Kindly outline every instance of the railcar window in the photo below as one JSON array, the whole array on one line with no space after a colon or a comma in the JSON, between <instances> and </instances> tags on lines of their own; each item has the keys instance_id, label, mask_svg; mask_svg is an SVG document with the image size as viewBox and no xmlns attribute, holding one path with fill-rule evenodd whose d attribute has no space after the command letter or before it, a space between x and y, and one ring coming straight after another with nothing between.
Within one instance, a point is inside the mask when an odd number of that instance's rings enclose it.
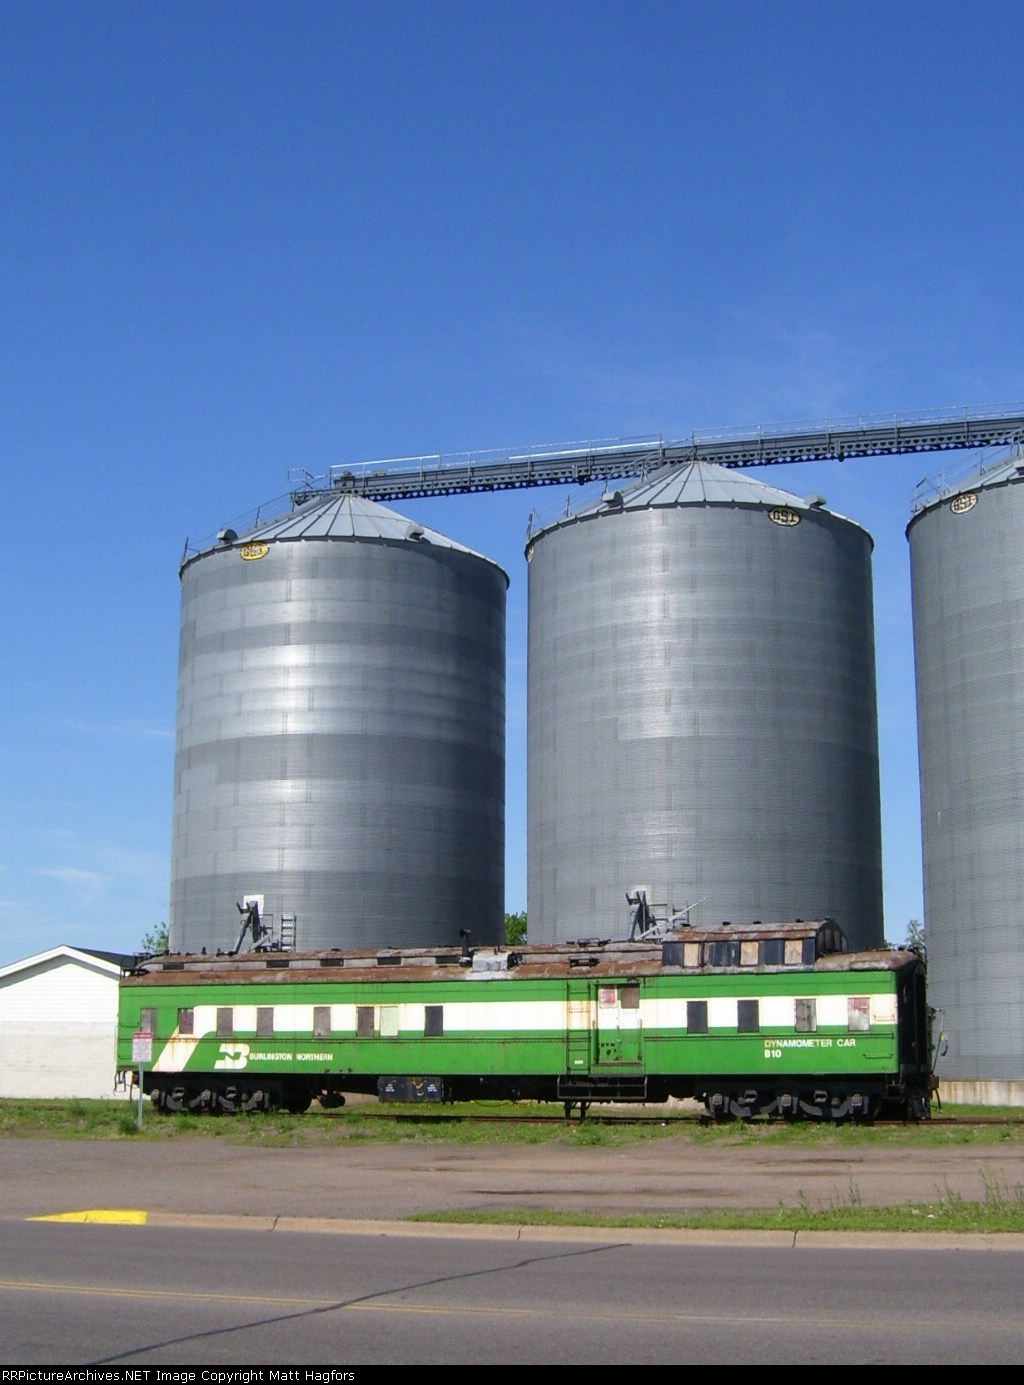
<instances>
[{"instance_id":1,"label":"railcar window","mask_svg":"<svg viewBox=\"0 0 1024 1385\"><path fill-rule=\"evenodd\" d=\"M156 1009L151 1007L144 1007L140 1009L140 1016L139 1025L142 1032L156 1033Z\"/></svg>"},{"instance_id":2,"label":"railcar window","mask_svg":"<svg viewBox=\"0 0 1024 1385\"><path fill-rule=\"evenodd\" d=\"M620 1008L630 1010L638 1010L640 1007L640 990L638 985L628 985L622 987L620 991Z\"/></svg>"},{"instance_id":3,"label":"railcar window","mask_svg":"<svg viewBox=\"0 0 1024 1385\"><path fill-rule=\"evenodd\" d=\"M707 949L709 966L718 967L738 966L739 962L739 943L734 940L726 940L709 942Z\"/></svg>"},{"instance_id":4,"label":"railcar window","mask_svg":"<svg viewBox=\"0 0 1024 1385\"><path fill-rule=\"evenodd\" d=\"M443 1021L443 1005L426 1005L424 1020L424 1037L431 1037L442 1036L444 1032Z\"/></svg>"},{"instance_id":5,"label":"railcar window","mask_svg":"<svg viewBox=\"0 0 1024 1385\"><path fill-rule=\"evenodd\" d=\"M830 953L841 953L848 951L848 942L841 930L834 925L823 930L823 951Z\"/></svg>"},{"instance_id":6,"label":"railcar window","mask_svg":"<svg viewBox=\"0 0 1024 1385\"><path fill-rule=\"evenodd\" d=\"M816 1031L816 1003L814 998L796 998L795 1003L795 1031L803 1033L812 1033Z\"/></svg>"},{"instance_id":7,"label":"railcar window","mask_svg":"<svg viewBox=\"0 0 1024 1385\"><path fill-rule=\"evenodd\" d=\"M177 1028L179 1035L194 1035L194 1008L183 1008L178 1010L178 1019Z\"/></svg>"},{"instance_id":8,"label":"railcar window","mask_svg":"<svg viewBox=\"0 0 1024 1385\"><path fill-rule=\"evenodd\" d=\"M262 1037L272 1037L274 1033L274 1012L273 1007L259 1006L256 1013L257 1024L256 1028L257 1036Z\"/></svg>"},{"instance_id":9,"label":"railcar window","mask_svg":"<svg viewBox=\"0 0 1024 1385\"><path fill-rule=\"evenodd\" d=\"M702 950L702 944L694 941L681 942L675 941L668 941L663 943L662 952L662 965L667 966L677 966L689 968L697 968L701 966Z\"/></svg>"},{"instance_id":10,"label":"railcar window","mask_svg":"<svg viewBox=\"0 0 1024 1385\"><path fill-rule=\"evenodd\" d=\"M870 1026L869 1003L869 997L848 997L848 1030L856 1032L868 1031Z\"/></svg>"},{"instance_id":11,"label":"railcar window","mask_svg":"<svg viewBox=\"0 0 1024 1385\"><path fill-rule=\"evenodd\" d=\"M784 947L784 940L780 938L763 939L760 944L762 965L769 966L783 965L785 960Z\"/></svg>"},{"instance_id":12,"label":"railcar window","mask_svg":"<svg viewBox=\"0 0 1024 1385\"><path fill-rule=\"evenodd\" d=\"M708 1005L706 1000L689 1000L687 1004L687 1029L690 1034L706 1034L708 1030Z\"/></svg>"},{"instance_id":13,"label":"railcar window","mask_svg":"<svg viewBox=\"0 0 1024 1385\"><path fill-rule=\"evenodd\" d=\"M756 940L754 941L742 941L740 947L740 966L754 966L758 965L759 957L759 945Z\"/></svg>"},{"instance_id":14,"label":"railcar window","mask_svg":"<svg viewBox=\"0 0 1024 1385\"><path fill-rule=\"evenodd\" d=\"M313 1006L313 1038L328 1038L331 1034L331 1006Z\"/></svg>"},{"instance_id":15,"label":"railcar window","mask_svg":"<svg viewBox=\"0 0 1024 1385\"><path fill-rule=\"evenodd\" d=\"M233 1012L233 1007L218 1007L216 1015L216 1031L218 1037L232 1036L234 1031Z\"/></svg>"},{"instance_id":16,"label":"railcar window","mask_svg":"<svg viewBox=\"0 0 1024 1385\"><path fill-rule=\"evenodd\" d=\"M759 1018L759 1001L755 999L740 999L737 1004L737 1028L739 1033L756 1033L760 1031Z\"/></svg>"},{"instance_id":17,"label":"railcar window","mask_svg":"<svg viewBox=\"0 0 1024 1385\"><path fill-rule=\"evenodd\" d=\"M372 1038L374 1034L374 1006L357 1006L356 1015L356 1028L357 1036Z\"/></svg>"},{"instance_id":18,"label":"railcar window","mask_svg":"<svg viewBox=\"0 0 1024 1385\"><path fill-rule=\"evenodd\" d=\"M398 1037L399 1031L399 1016L398 1007L393 1005L382 1005L380 1009L380 1037Z\"/></svg>"}]
</instances>

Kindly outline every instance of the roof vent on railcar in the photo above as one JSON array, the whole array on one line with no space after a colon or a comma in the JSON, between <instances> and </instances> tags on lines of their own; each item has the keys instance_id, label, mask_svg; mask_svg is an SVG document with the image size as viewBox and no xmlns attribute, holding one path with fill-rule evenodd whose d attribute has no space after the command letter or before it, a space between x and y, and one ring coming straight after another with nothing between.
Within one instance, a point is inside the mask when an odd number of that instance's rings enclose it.
<instances>
[{"instance_id":1,"label":"roof vent on railcar","mask_svg":"<svg viewBox=\"0 0 1024 1385\"><path fill-rule=\"evenodd\" d=\"M472 953L472 969L471 974L477 976L502 974L507 972L510 966L515 964L515 955L510 953L478 949Z\"/></svg>"},{"instance_id":2,"label":"roof vent on railcar","mask_svg":"<svg viewBox=\"0 0 1024 1385\"><path fill-rule=\"evenodd\" d=\"M838 926L833 919L825 919L818 933L818 955L826 955L834 953L843 953L849 950L848 941L844 933Z\"/></svg>"}]
</instances>

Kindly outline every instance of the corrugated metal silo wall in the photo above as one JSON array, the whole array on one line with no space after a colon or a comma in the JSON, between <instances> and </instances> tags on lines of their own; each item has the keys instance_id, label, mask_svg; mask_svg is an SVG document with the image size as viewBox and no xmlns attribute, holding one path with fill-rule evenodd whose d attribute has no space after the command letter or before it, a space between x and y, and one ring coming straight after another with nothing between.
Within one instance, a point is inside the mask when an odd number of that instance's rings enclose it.
<instances>
[{"instance_id":1,"label":"corrugated metal silo wall","mask_svg":"<svg viewBox=\"0 0 1024 1385\"><path fill-rule=\"evenodd\" d=\"M241 561L238 550L216 551L191 562L183 573L172 858L171 945L177 951L234 947L240 927L236 904L249 894L263 895L266 914L297 917L298 949L458 943L460 927L470 927L475 942L497 942L502 937L504 887L505 573L476 555L428 544L327 539L272 543L261 561Z\"/></svg>"},{"instance_id":2,"label":"corrugated metal silo wall","mask_svg":"<svg viewBox=\"0 0 1024 1385\"><path fill-rule=\"evenodd\" d=\"M617 512L547 530L536 538L529 553L528 915L531 942L628 932L627 890L647 885L653 903L692 908L693 924L834 916L855 947L876 944L882 937L880 816L870 539L860 527L820 511L809 511L791 528L770 522L766 508L685 505Z\"/></svg>"},{"instance_id":3,"label":"corrugated metal silo wall","mask_svg":"<svg viewBox=\"0 0 1024 1385\"><path fill-rule=\"evenodd\" d=\"M941 1075L966 1079L1020 1078L1024 1073L1024 479L990 489L978 488L972 508L946 500L918 514L909 525L917 692L925 906L930 1002L940 1009L951 1048L941 1064Z\"/></svg>"}]
</instances>

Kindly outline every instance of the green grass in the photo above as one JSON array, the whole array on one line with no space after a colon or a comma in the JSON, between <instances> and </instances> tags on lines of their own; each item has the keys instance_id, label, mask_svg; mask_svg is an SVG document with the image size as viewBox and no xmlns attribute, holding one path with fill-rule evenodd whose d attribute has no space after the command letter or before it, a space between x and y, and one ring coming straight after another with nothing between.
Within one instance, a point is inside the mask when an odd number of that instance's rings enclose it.
<instances>
[{"instance_id":1,"label":"green grass","mask_svg":"<svg viewBox=\"0 0 1024 1385\"><path fill-rule=\"evenodd\" d=\"M768 1209L709 1210L667 1215L596 1214L520 1209L508 1209L483 1212L458 1211L414 1216L409 1220L459 1224L578 1226L642 1229L737 1230L880 1232L1024 1234L1024 1187L1018 1185L1012 1188L988 1186L984 1201L968 1201L948 1190L934 1203L863 1207L856 1189L852 1185L847 1199L815 1207L802 1197L797 1206Z\"/></svg>"},{"instance_id":2,"label":"green grass","mask_svg":"<svg viewBox=\"0 0 1024 1385\"><path fill-rule=\"evenodd\" d=\"M564 1119L560 1105L485 1103L433 1107L393 1105L382 1107L372 1100L326 1113L315 1106L305 1115L161 1116L145 1100L140 1131L136 1101L0 1099L0 1139L34 1138L163 1141L169 1139L215 1139L244 1144L317 1144L326 1140L373 1142L443 1141L464 1145L524 1145L553 1142L576 1147L620 1147L648 1141L679 1140L698 1144L847 1147L866 1143L939 1147L955 1144L1024 1143L1024 1113L990 1108L948 1107L932 1120L902 1125L865 1126L773 1121L709 1123L693 1113L666 1112L664 1120L657 1120L658 1110L644 1107L644 1115L656 1119L634 1126L623 1108L603 1114L595 1107L584 1121ZM1021 1123L958 1127L944 1124L943 1115L1020 1118ZM506 1117L479 1124L466 1119L470 1116ZM531 1116L529 1125L516 1117Z\"/></svg>"}]
</instances>

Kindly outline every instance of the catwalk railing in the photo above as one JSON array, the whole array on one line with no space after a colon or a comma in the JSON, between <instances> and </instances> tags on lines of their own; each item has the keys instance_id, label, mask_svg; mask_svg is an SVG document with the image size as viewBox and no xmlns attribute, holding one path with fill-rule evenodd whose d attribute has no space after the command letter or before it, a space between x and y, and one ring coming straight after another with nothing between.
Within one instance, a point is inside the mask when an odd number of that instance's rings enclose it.
<instances>
[{"instance_id":1,"label":"catwalk railing","mask_svg":"<svg viewBox=\"0 0 1024 1385\"><path fill-rule=\"evenodd\" d=\"M392 500L642 477L664 466L704 462L735 468L983 448L1024 442L1024 405L1005 411L951 411L944 415L897 415L810 425L700 434L672 442L656 436L531 448L522 452L480 452L393 459L331 467L324 477L303 473L290 498L297 505L333 491L349 492L377 500Z\"/></svg>"}]
</instances>

